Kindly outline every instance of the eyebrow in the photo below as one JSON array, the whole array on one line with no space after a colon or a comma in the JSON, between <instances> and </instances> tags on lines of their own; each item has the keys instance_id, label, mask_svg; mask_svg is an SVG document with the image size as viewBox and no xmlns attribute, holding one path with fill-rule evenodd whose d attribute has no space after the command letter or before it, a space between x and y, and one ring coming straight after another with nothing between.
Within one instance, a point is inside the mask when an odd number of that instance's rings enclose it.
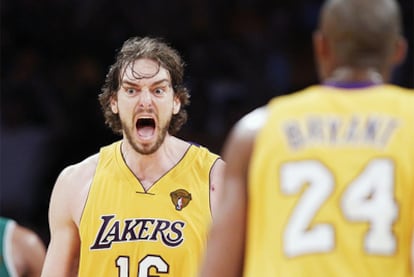
<instances>
[{"instance_id":1,"label":"eyebrow","mask_svg":"<svg viewBox=\"0 0 414 277\"><path fill-rule=\"evenodd\" d=\"M170 85L171 85L171 81L167 79L163 79L156 81L149 86L155 86L160 84L166 82ZM138 86L139 86L138 84L127 80L122 80L122 81L121 85Z\"/></svg>"}]
</instances>

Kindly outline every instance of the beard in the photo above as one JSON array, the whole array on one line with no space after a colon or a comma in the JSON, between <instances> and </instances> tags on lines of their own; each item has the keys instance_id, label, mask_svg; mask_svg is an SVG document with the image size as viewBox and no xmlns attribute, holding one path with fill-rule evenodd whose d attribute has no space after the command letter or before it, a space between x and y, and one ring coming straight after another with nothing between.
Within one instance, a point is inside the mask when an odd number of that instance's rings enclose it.
<instances>
[{"instance_id":1,"label":"beard","mask_svg":"<svg viewBox=\"0 0 414 277\"><path fill-rule=\"evenodd\" d=\"M170 119L168 122L159 128L158 129L158 134L156 140L154 144L151 144L143 145L135 142L133 138L134 137L131 131L131 129L125 128L123 127L125 135L126 138L128 142L137 153L144 155L148 155L152 154L158 150L165 140L169 127L170 123ZM125 126L124 123L123 126ZM135 133L135 128L134 131Z\"/></svg>"}]
</instances>

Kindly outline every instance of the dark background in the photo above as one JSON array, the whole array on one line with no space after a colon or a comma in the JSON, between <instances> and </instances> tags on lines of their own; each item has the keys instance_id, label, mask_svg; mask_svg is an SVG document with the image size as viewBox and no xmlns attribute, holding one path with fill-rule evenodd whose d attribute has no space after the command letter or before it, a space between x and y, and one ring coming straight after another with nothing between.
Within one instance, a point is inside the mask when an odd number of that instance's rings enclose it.
<instances>
[{"instance_id":1,"label":"dark background","mask_svg":"<svg viewBox=\"0 0 414 277\"><path fill-rule=\"evenodd\" d=\"M39 233L47 244L49 237L47 213L50 194L57 175L65 166L77 162L98 151L100 147L117 139L104 124L97 98L109 66L114 60L115 50L119 49L125 39L135 35L163 37L180 51L186 63L186 82L192 93L189 120L179 135L186 139L198 142L219 153L231 125L245 113L265 103L273 96L285 94L317 82L311 39L321 1L302 0L286 1L244 0L240 1L212 0L117 0L1 0L1 122L0 215L13 217L22 224L32 228ZM413 66L413 0L401 0L405 32L410 48L406 62L398 68L391 82L409 88L414 88Z\"/></svg>"}]
</instances>

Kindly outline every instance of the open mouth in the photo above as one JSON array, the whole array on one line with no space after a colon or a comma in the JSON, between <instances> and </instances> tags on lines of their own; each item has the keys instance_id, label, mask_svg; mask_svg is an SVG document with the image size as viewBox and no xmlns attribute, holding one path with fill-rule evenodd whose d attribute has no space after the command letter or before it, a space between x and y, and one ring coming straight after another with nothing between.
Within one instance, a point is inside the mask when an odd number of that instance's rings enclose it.
<instances>
[{"instance_id":1,"label":"open mouth","mask_svg":"<svg viewBox=\"0 0 414 277\"><path fill-rule=\"evenodd\" d=\"M138 135L143 138L147 138L152 137L155 131L155 123L154 119L150 118L141 118L137 120L136 127L138 131Z\"/></svg>"}]
</instances>

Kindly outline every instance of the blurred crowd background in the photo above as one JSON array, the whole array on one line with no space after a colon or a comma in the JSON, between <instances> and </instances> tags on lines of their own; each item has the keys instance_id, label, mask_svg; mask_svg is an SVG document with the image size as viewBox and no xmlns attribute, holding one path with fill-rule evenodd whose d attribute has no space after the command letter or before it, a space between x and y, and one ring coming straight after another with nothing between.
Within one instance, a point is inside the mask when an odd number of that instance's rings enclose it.
<instances>
[{"instance_id":1,"label":"blurred crowd background","mask_svg":"<svg viewBox=\"0 0 414 277\"><path fill-rule=\"evenodd\" d=\"M268 0L88 0L1 0L1 122L0 215L12 217L37 231L47 243L49 238L47 215L50 194L57 176L64 166L77 162L98 151L100 147L118 139L105 125L97 99L109 66L114 60L115 50L120 48L124 40L132 36L144 36L163 37L181 53L186 63L186 83L191 91L191 104L188 109L189 120L179 135L183 138L197 142L219 153L231 125L245 113L265 103L273 96L285 94L317 82L311 39L321 1L309 0L272 1ZM414 11L413 0L401 0L405 32L410 48L406 62L399 67L393 78L393 83L410 88L414 88L413 57Z\"/></svg>"}]
</instances>

